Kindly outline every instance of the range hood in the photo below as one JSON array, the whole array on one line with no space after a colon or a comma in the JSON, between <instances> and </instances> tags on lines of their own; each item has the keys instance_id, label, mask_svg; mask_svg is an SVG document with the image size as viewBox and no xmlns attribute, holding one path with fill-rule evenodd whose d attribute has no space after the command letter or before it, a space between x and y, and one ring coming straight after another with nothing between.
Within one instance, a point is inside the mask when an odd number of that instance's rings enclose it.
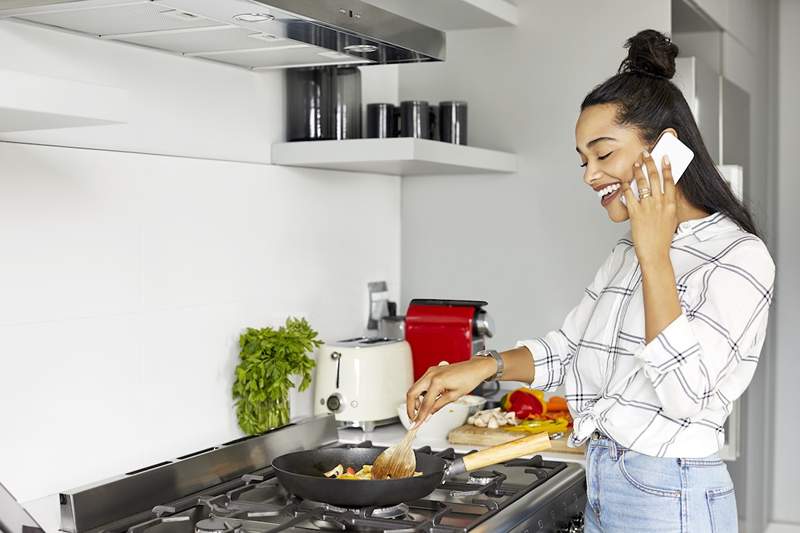
<instances>
[{"instance_id":1,"label":"range hood","mask_svg":"<svg viewBox=\"0 0 800 533\"><path fill-rule=\"evenodd\" d=\"M445 60L445 36L443 32L399 16L359 0L0 0L0 19L15 20L170 52L234 65L255 70L325 65L402 63Z\"/></svg>"}]
</instances>

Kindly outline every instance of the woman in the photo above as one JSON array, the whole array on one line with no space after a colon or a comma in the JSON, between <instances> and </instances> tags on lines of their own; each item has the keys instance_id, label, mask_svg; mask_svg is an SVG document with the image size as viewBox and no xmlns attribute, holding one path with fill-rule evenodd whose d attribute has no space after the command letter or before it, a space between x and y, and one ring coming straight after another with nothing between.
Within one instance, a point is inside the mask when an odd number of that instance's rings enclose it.
<instances>
[{"instance_id":1,"label":"woman","mask_svg":"<svg viewBox=\"0 0 800 533\"><path fill-rule=\"evenodd\" d=\"M735 400L744 392L753 375L765 335L774 279L774 264L745 206L738 201L713 165L682 92L671 81L678 49L669 38L653 30L644 30L627 41L628 55L615 75L592 90L583 102L576 127L577 150L585 170L583 179L598 195L612 222L630 221L630 231L618 242L560 328L538 338L522 341L513 349L449 366L431 368L408 392L409 417L422 422L447 403L473 390L482 381L495 378L532 383L532 387L548 390L564 385L574 425L570 446L588 442L586 461L588 498L585 514L587 532L736 532L737 516L733 485L726 466L717 455L724 441L723 425ZM660 174L648 152L664 132L673 133L694 151L694 159L676 186L667 160L663 160L663 190L654 177ZM642 198L635 197L629 183L635 179ZM648 184L642 165L654 179Z\"/></svg>"}]
</instances>

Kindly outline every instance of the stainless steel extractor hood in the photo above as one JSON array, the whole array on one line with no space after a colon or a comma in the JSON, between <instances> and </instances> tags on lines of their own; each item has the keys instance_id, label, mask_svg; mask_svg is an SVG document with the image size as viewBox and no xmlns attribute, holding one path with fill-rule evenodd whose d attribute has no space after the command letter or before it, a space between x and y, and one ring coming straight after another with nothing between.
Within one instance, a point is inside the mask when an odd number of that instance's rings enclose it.
<instances>
[{"instance_id":1,"label":"stainless steel extractor hood","mask_svg":"<svg viewBox=\"0 0 800 533\"><path fill-rule=\"evenodd\" d=\"M16 20L156 49L257 70L321 65L402 63L445 60L445 36L443 32L399 16L359 0L0 0L0 19Z\"/></svg>"}]
</instances>

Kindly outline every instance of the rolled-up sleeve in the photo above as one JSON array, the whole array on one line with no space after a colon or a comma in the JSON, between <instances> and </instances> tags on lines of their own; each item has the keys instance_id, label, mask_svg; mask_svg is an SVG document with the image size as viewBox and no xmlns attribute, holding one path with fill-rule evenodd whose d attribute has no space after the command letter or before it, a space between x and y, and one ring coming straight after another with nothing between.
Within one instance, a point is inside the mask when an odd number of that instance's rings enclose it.
<instances>
[{"instance_id":1,"label":"rolled-up sleeve","mask_svg":"<svg viewBox=\"0 0 800 533\"><path fill-rule=\"evenodd\" d=\"M560 329L551 331L540 337L526 340L521 340L516 343L517 347L525 346L530 352L534 361L534 378L530 385L532 389L553 390L562 385L566 370L573 361L577 350L577 343L585 330L600 294L610 278L610 271L615 259L616 246L597 271L591 283L585 288L583 296L579 303L569 311Z\"/></svg>"},{"instance_id":2,"label":"rolled-up sleeve","mask_svg":"<svg viewBox=\"0 0 800 533\"><path fill-rule=\"evenodd\" d=\"M665 414L677 418L690 418L709 406L730 409L731 403L743 393L753 376L766 333L768 310L773 297L775 270L774 264L766 248L760 240L753 238L738 244L735 248L709 263L709 267L691 275L685 283L692 288L692 297L681 303L682 313L634 355L642 361L645 374L651 380Z\"/></svg>"}]
</instances>

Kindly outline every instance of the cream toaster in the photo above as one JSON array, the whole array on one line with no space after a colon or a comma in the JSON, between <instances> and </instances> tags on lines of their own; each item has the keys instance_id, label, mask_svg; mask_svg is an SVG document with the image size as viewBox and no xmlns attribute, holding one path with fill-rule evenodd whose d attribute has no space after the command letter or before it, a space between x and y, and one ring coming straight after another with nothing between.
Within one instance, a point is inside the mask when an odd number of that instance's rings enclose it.
<instances>
[{"instance_id":1,"label":"cream toaster","mask_svg":"<svg viewBox=\"0 0 800 533\"><path fill-rule=\"evenodd\" d=\"M410 346L406 341L383 338L360 337L325 344L320 348L315 373L315 414L334 414L339 427L358 427L371 432L375 427L397 421L397 407L405 401L407 391L413 383L412 378L413 372Z\"/></svg>"}]
</instances>

